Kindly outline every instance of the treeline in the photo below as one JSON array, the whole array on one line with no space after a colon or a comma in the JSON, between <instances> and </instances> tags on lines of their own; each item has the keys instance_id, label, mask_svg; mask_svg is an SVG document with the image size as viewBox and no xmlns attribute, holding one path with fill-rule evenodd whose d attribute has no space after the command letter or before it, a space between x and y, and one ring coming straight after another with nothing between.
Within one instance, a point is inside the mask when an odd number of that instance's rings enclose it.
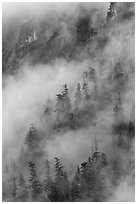
<instances>
[{"instance_id":1,"label":"treeline","mask_svg":"<svg viewBox=\"0 0 137 204\"><path fill-rule=\"evenodd\" d=\"M62 128L68 126L68 127L73 129L87 125L87 120L91 121L91 120L95 115L95 101L97 101L97 81L96 72L94 68L89 67L88 71L83 73L83 83L77 83L77 85L74 93L75 97L73 104L70 97L70 95L69 90L67 84L64 84L62 93L57 94L57 101L54 107L53 104L51 100L50 99L48 100L46 105L45 114L48 119L52 118L55 122L56 120L55 128Z\"/></svg>"},{"instance_id":2,"label":"treeline","mask_svg":"<svg viewBox=\"0 0 137 204\"><path fill-rule=\"evenodd\" d=\"M98 151L97 143L95 138L95 146L86 162L83 162L77 166L76 170L72 174L70 178L59 158L55 157L55 165L54 163L55 175L51 170L51 161L47 160L41 147L41 142L44 143L44 138L35 127L33 124L31 126L25 138L24 145L26 147L21 149L18 161L12 163L7 165L4 170L3 183L3 201L12 201L16 202L33 201L50 201L54 202L77 201L87 201L96 202L107 201L108 194L111 195L111 190L108 187L107 181L113 186L117 185L121 176L128 174L127 170L123 168L123 158L121 158L122 153L124 150L124 158L130 150L135 133L134 130L134 125L132 121L128 123L124 123L119 117L122 113L122 105L120 92L118 94L118 98L115 105L112 109L114 113L114 123L112 127L112 151L112 155L107 155ZM46 108L44 113L47 119L52 121L52 118L55 122L52 128L56 131L61 130L65 130L65 127L74 129L88 126L88 123L92 124L92 117L95 121L97 106L95 106L97 100L99 102L99 95L97 92L97 88L96 84L97 80L95 69L89 67L89 72L84 72L83 77L83 84L78 83L76 88L74 104L72 104L69 94L68 86L65 84L62 93L57 94L57 100L55 108L50 100L46 103ZM122 84L124 75L119 64L117 64L112 77L117 83ZM45 175L41 178L39 174L43 170L39 161L41 159L43 163L45 160ZM91 87L89 82L93 82Z\"/></svg>"},{"instance_id":3,"label":"treeline","mask_svg":"<svg viewBox=\"0 0 137 204\"><path fill-rule=\"evenodd\" d=\"M28 201L51 201L55 202L60 201L79 201L86 198L90 198L91 201L105 201L105 184L103 180L103 176L101 174L102 169L106 168L107 164L107 158L105 154L95 151L94 151L91 157L89 157L87 162L83 162L78 166L74 175L72 179L69 179L65 170L59 158L55 157L55 174L54 179L51 175L50 164L49 160L46 160L45 165L45 179L41 181L38 176L37 172L37 168L34 162L29 162L28 165L29 174L27 182L24 178L23 174L19 174L19 175L11 179L11 183L10 190L5 191L3 187L3 200L9 199L11 201L21 201L19 202Z\"/></svg>"},{"instance_id":4,"label":"treeline","mask_svg":"<svg viewBox=\"0 0 137 204\"><path fill-rule=\"evenodd\" d=\"M27 162L27 168L25 165L25 174L19 172L24 172L19 166L19 164L13 163L12 166L12 171L10 168L7 173L9 177L6 178L6 182L3 178L3 201L7 201L22 202L29 201L50 202L83 201L98 202L107 201L108 196L110 196L112 192L109 186L117 186L122 176L128 175L128 171L124 167L123 163L124 161L122 155L125 157L128 156L128 151L130 147L130 142L133 137L134 139L134 127L132 123L130 123L129 126L122 124L114 128L117 133L115 131L115 139L112 143L112 151L111 156L105 154L100 152L98 149L97 141L95 136L95 146L92 150L91 154L87 160L81 163L76 167L75 172L72 173L73 176L69 177L65 168L61 162L60 158L56 157L54 159L54 174L52 168L52 162L45 157L42 158L43 162L45 158L45 166L43 170L42 166L37 161L39 157L37 157L36 152L42 153L38 146L39 142L37 128L31 127L26 137L26 141L25 142L29 150L25 153L26 157L30 154L32 158L35 156L34 160ZM124 139L119 133L120 130L122 133L122 127L125 134L126 129L128 131ZM44 176L41 177L39 172L41 172L44 171ZM125 138L129 138L127 142L125 142ZM23 157L24 152L21 152Z\"/></svg>"}]
</instances>

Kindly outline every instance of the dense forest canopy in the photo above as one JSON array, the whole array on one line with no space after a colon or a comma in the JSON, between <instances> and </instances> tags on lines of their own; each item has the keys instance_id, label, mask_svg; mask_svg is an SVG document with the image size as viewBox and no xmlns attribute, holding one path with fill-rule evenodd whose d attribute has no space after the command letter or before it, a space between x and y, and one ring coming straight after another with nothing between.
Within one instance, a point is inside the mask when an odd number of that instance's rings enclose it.
<instances>
[{"instance_id":1,"label":"dense forest canopy","mask_svg":"<svg viewBox=\"0 0 137 204\"><path fill-rule=\"evenodd\" d=\"M134 165L135 139L135 91L134 87L135 63L134 49L135 33L135 3L113 3L66 3L18 3L3 4L2 70L3 74L3 164L2 192L3 201L43 201L51 201L55 202L66 201L92 202L113 201L134 201L134 183L135 169ZM31 6L26 8L27 4Z\"/></svg>"}]
</instances>

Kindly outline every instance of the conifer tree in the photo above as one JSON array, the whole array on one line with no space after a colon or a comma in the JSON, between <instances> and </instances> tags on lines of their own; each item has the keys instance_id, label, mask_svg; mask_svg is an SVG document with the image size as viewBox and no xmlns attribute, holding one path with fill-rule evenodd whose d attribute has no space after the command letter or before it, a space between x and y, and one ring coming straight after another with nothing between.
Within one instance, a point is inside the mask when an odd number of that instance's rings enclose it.
<instances>
[{"instance_id":1,"label":"conifer tree","mask_svg":"<svg viewBox=\"0 0 137 204\"><path fill-rule=\"evenodd\" d=\"M63 100L63 104L64 108L63 106L65 114L69 114L71 109L71 104L70 100L69 93L67 86L67 84L64 84L64 90L62 92Z\"/></svg>"},{"instance_id":2,"label":"conifer tree","mask_svg":"<svg viewBox=\"0 0 137 204\"><path fill-rule=\"evenodd\" d=\"M87 188L88 178L89 180L88 175L88 162L82 162L80 167L81 177L81 184L84 194L87 190Z\"/></svg>"},{"instance_id":3,"label":"conifer tree","mask_svg":"<svg viewBox=\"0 0 137 204\"><path fill-rule=\"evenodd\" d=\"M38 139L38 135L37 130L34 125L35 124L31 124L31 126L25 140L25 144L27 144L29 148L31 148L35 147L36 143L36 142Z\"/></svg>"},{"instance_id":4,"label":"conifer tree","mask_svg":"<svg viewBox=\"0 0 137 204\"><path fill-rule=\"evenodd\" d=\"M94 97L93 96L94 100L96 100L97 94L97 81L96 70L93 68L89 67L89 73L88 74L89 78L88 76L89 80L90 80L94 82L94 89L92 94Z\"/></svg>"},{"instance_id":5,"label":"conifer tree","mask_svg":"<svg viewBox=\"0 0 137 204\"><path fill-rule=\"evenodd\" d=\"M82 99L82 97L81 86L79 82L77 85L75 96L75 107L77 110L80 106Z\"/></svg>"},{"instance_id":6,"label":"conifer tree","mask_svg":"<svg viewBox=\"0 0 137 204\"><path fill-rule=\"evenodd\" d=\"M76 177L79 181L80 177L80 170L79 166L77 166L76 173Z\"/></svg>"},{"instance_id":7,"label":"conifer tree","mask_svg":"<svg viewBox=\"0 0 137 204\"><path fill-rule=\"evenodd\" d=\"M83 93L84 97L86 100L89 99L89 92L88 85L85 81L82 88L83 89Z\"/></svg>"},{"instance_id":8,"label":"conifer tree","mask_svg":"<svg viewBox=\"0 0 137 204\"><path fill-rule=\"evenodd\" d=\"M46 178L44 183L44 187L48 197L50 197L48 198L52 197L52 193L53 183L51 179L50 172L50 163L48 159L47 158L45 167L46 169Z\"/></svg>"},{"instance_id":9,"label":"conifer tree","mask_svg":"<svg viewBox=\"0 0 137 204\"><path fill-rule=\"evenodd\" d=\"M71 109L71 104L69 94L69 93L66 83L64 86L64 91L63 89L62 94L57 94L57 120L58 122L62 122L68 119L69 117L69 116Z\"/></svg>"},{"instance_id":10,"label":"conifer tree","mask_svg":"<svg viewBox=\"0 0 137 204\"><path fill-rule=\"evenodd\" d=\"M89 77L87 77L91 80L95 80L96 78L96 73L94 68L89 67L89 74L88 72Z\"/></svg>"},{"instance_id":11,"label":"conifer tree","mask_svg":"<svg viewBox=\"0 0 137 204\"><path fill-rule=\"evenodd\" d=\"M55 166L56 172L55 179L56 187L57 187L56 189L58 197L59 200L57 201L67 201L69 198L69 183L66 172L65 172L63 167L61 163L59 158L56 157L55 160Z\"/></svg>"},{"instance_id":12,"label":"conifer tree","mask_svg":"<svg viewBox=\"0 0 137 204\"><path fill-rule=\"evenodd\" d=\"M78 165L76 171L76 172L71 184L71 195L72 201L74 201L80 198L81 190L81 185L80 181L81 183L80 176L80 169Z\"/></svg>"},{"instance_id":13,"label":"conifer tree","mask_svg":"<svg viewBox=\"0 0 137 204\"><path fill-rule=\"evenodd\" d=\"M12 181L12 195L14 200L16 200L17 196L17 187L16 178L14 177Z\"/></svg>"},{"instance_id":14,"label":"conifer tree","mask_svg":"<svg viewBox=\"0 0 137 204\"><path fill-rule=\"evenodd\" d=\"M50 175L50 163L48 159L46 161L46 169L47 181L50 181L51 180Z\"/></svg>"},{"instance_id":15,"label":"conifer tree","mask_svg":"<svg viewBox=\"0 0 137 204\"><path fill-rule=\"evenodd\" d=\"M57 94L57 121L60 122L62 121L63 117L63 96L61 94Z\"/></svg>"},{"instance_id":16,"label":"conifer tree","mask_svg":"<svg viewBox=\"0 0 137 204\"><path fill-rule=\"evenodd\" d=\"M61 165L59 158L55 157L55 163L56 177L56 181L58 182L63 176L64 175L62 163Z\"/></svg>"},{"instance_id":17,"label":"conifer tree","mask_svg":"<svg viewBox=\"0 0 137 204\"><path fill-rule=\"evenodd\" d=\"M46 104L46 106L45 113L48 118L49 120L49 118L52 114L53 109L53 105L51 99L48 97Z\"/></svg>"},{"instance_id":18,"label":"conifer tree","mask_svg":"<svg viewBox=\"0 0 137 204\"><path fill-rule=\"evenodd\" d=\"M23 202L27 200L28 196L28 192L27 187L25 183L25 181L22 174L20 174L18 180L18 185L17 196L17 200L21 202Z\"/></svg>"},{"instance_id":19,"label":"conifer tree","mask_svg":"<svg viewBox=\"0 0 137 204\"><path fill-rule=\"evenodd\" d=\"M42 186L39 181L37 175L37 170L35 164L31 162L29 162L30 174L30 176L29 180L30 184L29 187L31 191L31 196L32 200L36 201L36 199L37 201L39 197L41 192L42 192Z\"/></svg>"}]
</instances>

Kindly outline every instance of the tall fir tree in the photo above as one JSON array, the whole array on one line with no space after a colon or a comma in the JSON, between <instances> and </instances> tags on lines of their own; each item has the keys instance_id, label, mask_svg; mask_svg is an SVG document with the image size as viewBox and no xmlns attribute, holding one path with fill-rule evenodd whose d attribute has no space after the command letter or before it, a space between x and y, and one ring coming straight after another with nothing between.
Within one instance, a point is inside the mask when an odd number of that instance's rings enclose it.
<instances>
[{"instance_id":1,"label":"tall fir tree","mask_svg":"<svg viewBox=\"0 0 137 204\"><path fill-rule=\"evenodd\" d=\"M51 198L52 201L52 194L53 196L52 188L55 188L53 187L54 185L51 179L50 170L50 163L48 159L47 158L45 166L46 172L46 178L44 182L44 187L46 194L49 200Z\"/></svg>"},{"instance_id":2,"label":"tall fir tree","mask_svg":"<svg viewBox=\"0 0 137 204\"><path fill-rule=\"evenodd\" d=\"M23 202L27 201L28 197L28 191L24 178L22 174L20 174L18 180L17 181L18 185L17 194L17 199L19 202Z\"/></svg>"},{"instance_id":3,"label":"tall fir tree","mask_svg":"<svg viewBox=\"0 0 137 204\"><path fill-rule=\"evenodd\" d=\"M46 161L46 166L45 164L46 169L46 173L47 181L50 181L51 180L50 171L50 163L48 159Z\"/></svg>"},{"instance_id":4,"label":"tall fir tree","mask_svg":"<svg viewBox=\"0 0 137 204\"><path fill-rule=\"evenodd\" d=\"M82 87L84 99L87 100L89 99L89 91L88 84L85 82L84 81L83 87Z\"/></svg>"},{"instance_id":5,"label":"tall fir tree","mask_svg":"<svg viewBox=\"0 0 137 204\"><path fill-rule=\"evenodd\" d=\"M55 158L55 166L56 174L55 178L57 182L62 178L64 174L63 169L63 167L61 163L60 164L60 159L56 157Z\"/></svg>"},{"instance_id":6,"label":"tall fir tree","mask_svg":"<svg viewBox=\"0 0 137 204\"><path fill-rule=\"evenodd\" d=\"M80 106L82 101L82 97L81 86L79 82L77 85L75 96L75 108L78 109L79 109Z\"/></svg>"},{"instance_id":7,"label":"tall fir tree","mask_svg":"<svg viewBox=\"0 0 137 204\"><path fill-rule=\"evenodd\" d=\"M30 181L29 189L30 187L31 192L31 196L32 200L36 201L39 200L39 197L42 191L42 186L39 181L38 178L37 174L37 170L35 164L31 162L29 162L30 174L29 183Z\"/></svg>"},{"instance_id":8,"label":"tall fir tree","mask_svg":"<svg viewBox=\"0 0 137 204\"><path fill-rule=\"evenodd\" d=\"M34 124L31 124L29 131L25 139L25 144L27 144L27 145L30 149L35 147L36 145L37 140L38 142L38 133L36 128Z\"/></svg>"},{"instance_id":9,"label":"tall fir tree","mask_svg":"<svg viewBox=\"0 0 137 204\"><path fill-rule=\"evenodd\" d=\"M58 197L58 201L68 201L69 199L69 183L68 179L67 174L64 170L64 169L61 163L59 158L55 157L55 168L56 172L55 179L56 187L57 187L56 189L58 193L57 192Z\"/></svg>"},{"instance_id":10,"label":"tall fir tree","mask_svg":"<svg viewBox=\"0 0 137 204\"><path fill-rule=\"evenodd\" d=\"M81 178L80 169L78 165L77 167L74 178L73 179L71 183L71 197L72 201L76 201L76 200L80 199L81 193Z\"/></svg>"},{"instance_id":11,"label":"tall fir tree","mask_svg":"<svg viewBox=\"0 0 137 204\"><path fill-rule=\"evenodd\" d=\"M62 91L63 101L63 106L65 107L63 107L65 115L66 115L70 114L71 108L71 104L70 100L69 93L67 85L68 84L64 84L64 90Z\"/></svg>"},{"instance_id":12,"label":"tall fir tree","mask_svg":"<svg viewBox=\"0 0 137 204\"><path fill-rule=\"evenodd\" d=\"M60 122L63 120L63 96L61 94L57 94L57 106L56 104L57 108L57 121Z\"/></svg>"},{"instance_id":13,"label":"tall fir tree","mask_svg":"<svg viewBox=\"0 0 137 204\"><path fill-rule=\"evenodd\" d=\"M14 201L16 201L17 197L17 182L15 176L12 181L12 196Z\"/></svg>"},{"instance_id":14,"label":"tall fir tree","mask_svg":"<svg viewBox=\"0 0 137 204\"><path fill-rule=\"evenodd\" d=\"M64 91L63 89L62 94L57 94L57 106L56 104L57 108L57 121L60 122L58 123L63 122L69 119L71 110L71 103L69 95L69 93L66 83L64 86Z\"/></svg>"},{"instance_id":15,"label":"tall fir tree","mask_svg":"<svg viewBox=\"0 0 137 204\"><path fill-rule=\"evenodd\" d=\"M46 105L45 112L44 110L46 117L47 115L47 119L50 119L51 116L53 111L53 105L51 99L48 97L46 104Z\"/></svg>"}]
</instances>

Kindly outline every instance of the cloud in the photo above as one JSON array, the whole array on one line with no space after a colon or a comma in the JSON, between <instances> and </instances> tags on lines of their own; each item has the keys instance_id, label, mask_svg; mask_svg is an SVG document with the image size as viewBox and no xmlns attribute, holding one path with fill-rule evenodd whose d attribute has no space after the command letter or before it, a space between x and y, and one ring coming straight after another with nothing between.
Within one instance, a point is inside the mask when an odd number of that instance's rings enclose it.
<instances>
[{"instance_id":1,"label":"cloud","mask_svg":"<svg viewBox=\"0 0 137 204\"><path fill-rule=\"evenodd\" d=\"M40 144L40 149L45 151L48 158L52 161L55 156L60 157L70 177L77 164L87 159L91 152L91 146L94 146L95 128L96 121L96 131L99 151L106 153L109 159L113 156L118 159L118 155L112 155L111 147L113 151L113 140L112 127L116 122L116 118L112 110L116 102L117 91L121 90L123 112L122 119L127 125L131 120L134 124L134 57L134 20L123 21L117 20L114 24L110 25L106 28L102 28L94 39L83 46L77 45L75 55L68 61L62 54L60 57L52 58L44 65L40 62L32 65L29 58L23 63L13 75L3 75L3 153L4 157L3 164L10 160L17 160L20 153L21 145L25 146L24 141L29 128L30 123L35 123L39 133L43 134L42 142ZM59 25L62 29L60 34L53 44L56 44L60 38L65 38L70 47L72 43L72 39L76 38L76 22L85 15L89 15L92 20L92 26L98 27L103 18L105 19L108 3L72 3L56 3L3 3L3 25L5 33L6 27L10 30L9 23L14 18L19 16L19 25L31 18L38 19L44 19L46 15L46 21L49 30L44 32L48 39ZM72 104L74 103L76 86L78 82L83 83L83 72L87 71L90 66L96 69L97 96L97 101L84 106L84 111L89 113L90 119L83 114L83 120L86 127L82 126L74 130L65 128L58 133L52 126L56 119L56 114L54 111L52 121L48 121L44 113L47 103L48 97L52 101L54 109L56 104L56 94L61 93L63 84L67 84L69 89L70 97ZM130 176L120 180L119 185L115 188L110 182L107 186L112 186L112 196L108 199L111 201L129 201L134 200L134 184L130 182L133 173L133 169L125 169ZM124 74L124 82L118 85L112 78L114 71L114 67L117 62L122 63L122 71ZM128 152L118 152L121 156L122 161L126 161L123 167L128 166L129 162L133 157L133 164L134 144ZM17 26L18 34L13 46L17 43L20 27L21 26ZM89 82L89 86L93 91L93 83ZM126 196L128 191L131 196ZM50 47L52 53L53 46ZM34 55L34 59L37 57Z\"/></svg>"},{"instance_id":2,"label":"cloud","mask_svg":"<svg viewBox=\"0 0 137 204\"><path fill-rule=\"evenodd\" d=\"M111 198L109 198L108 202L134 202L135 200L135 190L133 186L133 184L129 184L129 181L126 179L122 181L120 181L120 185L113 191L114 193Z\"/></svg>"},{"instance_id":3,"label":"cloud","mask_svg":"<svg viewBox=\"0 0 137 204\"><path fill-rule=\"evenodd\" d=\"M74 15L75 17L76 13L75 12L77 11L79 6L81 6L86 10L97 9L101 11L105 14L106 14L108 3L86 3L72 2L74 3L66 2L49 2L45 3L41 2L41 3L36 2L30 3L32 2L26 2L28 3L22 2L18 3L12 2L13 3L5 2L7 3L3 3L3 20L12 18L16 16L23 18L27 19L26 20L32 16L38 17L45 17L45 15L48 15L59 16L63 14L65 14L69 16ZM73 3L73 7L72 5Z\"/></svg>"}]
</instances>

